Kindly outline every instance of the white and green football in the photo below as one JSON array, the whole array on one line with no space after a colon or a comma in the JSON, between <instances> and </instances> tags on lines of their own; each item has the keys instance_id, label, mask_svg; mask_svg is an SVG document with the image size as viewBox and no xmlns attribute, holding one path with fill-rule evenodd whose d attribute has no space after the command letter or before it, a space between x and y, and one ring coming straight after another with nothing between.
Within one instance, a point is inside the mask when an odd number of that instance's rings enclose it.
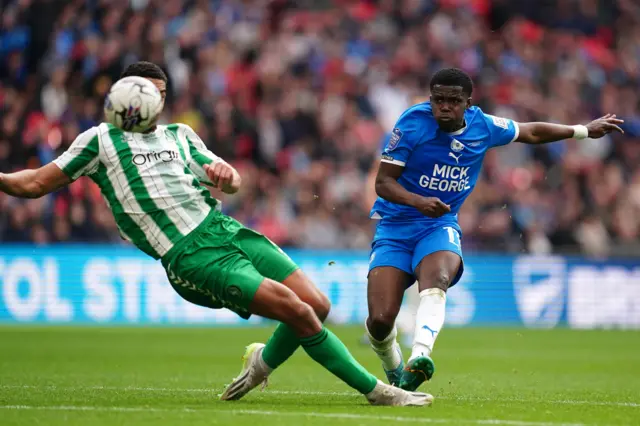
<instances>
[{"instance_id":1,"label":"white and green football","mask_svg":"<svg viewBox=\"0 0 640 426\"><path fill-rule=\"evenodd\" d=\"M141 77L129 76L121 79L112 85L105 99L104 108L105 118L107 122L127 132L143 132L154 126L162 110L164 103L160 92L156 86L149 80Z\"/></svg>"}]
</instances>

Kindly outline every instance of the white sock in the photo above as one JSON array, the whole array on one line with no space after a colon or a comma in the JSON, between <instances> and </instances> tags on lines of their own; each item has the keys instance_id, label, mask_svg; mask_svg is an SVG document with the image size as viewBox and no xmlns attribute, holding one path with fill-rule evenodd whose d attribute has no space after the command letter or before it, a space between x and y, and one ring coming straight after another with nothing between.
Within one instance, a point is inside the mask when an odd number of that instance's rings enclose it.
<instances>
[{"instance_id":1,"label":"white sock","mask_svg":"<svg viewBox=\"0 0 640 426\"><path fill-rule=\"evenodd\" d=\"M445 318L446 294L443 290L436 288L433 288L420 291L420 302L416 316L416 323L414 341L410 360L420 356L430 356L436 339L442 328Z\"/></svg>"},{"instance_id":2,"label":"white sock","mask_svg":"<svg viewBox=\"0 0 640 426\"><path fill-rule=\"evenodd\" d=\"M396 340L397 332L395 325L389 335L384 340L380 341L377 340L371 335L365 321L365 328L367 332L371 346L382 362L384 369L389 370L393 370L399 367L403 360L397 348L399 346Z\"/></svg>"},{"instance_id":3,"label":"white sock","mask_svg":"<svg viewBox=\"0 0 640 426\"><path fill-rule=\"evenodd\" d=\"M396 319L396 323L402 345L407 347L411 347L413 343L413 339L415 331L416 315L420 301L419 293L417 283L406 290L404 298L405 302L402 306Z\"/></svg>"},{"instance_id":4,"label":"white sock","mask_svg":"<svg viewBox=\"0 0 640 426\"><path fill-rule=\"evenodd\" d=\"M266 375L270 375L273 371L273 369L269 366L267 364L264 360L262 355L264 350L264 347L260 349L260 352L258 356L258 368Z\"/></svg>"}]
</instances>

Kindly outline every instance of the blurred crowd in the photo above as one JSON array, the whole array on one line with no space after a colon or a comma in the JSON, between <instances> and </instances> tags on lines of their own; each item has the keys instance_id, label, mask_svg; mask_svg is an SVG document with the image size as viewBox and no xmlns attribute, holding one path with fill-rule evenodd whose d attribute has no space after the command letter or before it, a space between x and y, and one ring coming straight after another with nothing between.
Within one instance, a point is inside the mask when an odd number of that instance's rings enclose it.
<instances>
[{"instance_id":1,"label":"blurred crowd","mask_svg":"<svg viewBox=\"0 0 640 426\"><path fill-rule=\"evenodd\" d=\"M610 112L626 119L624 136L611 135L600 140L568 141L537 147L515 144L488 152L481 181L459 215L467 250L547 253L574 249L599 257L618 247L635 244L640 232L640 29L640 7L635 0L297 0L4 0L0 28L0 172L47 164L69 146L77 134L101 122L103 96L127 64L142 59L160 64L169 76L169 91L162 122L183 122L194 128L212 151L236 165L243 175L245 186L236 197L223 197L225 211L284 246L312 248L368 248L374 227L368 216L372 190L368 176L379 155L381 141L405 108L429 94L429 77L440 68L452 65L466 70L475 81L474 103L491 113L521 121L547 121L577 125ZM120 240L113 221L94 184L83 177L66 189L42 199L23 201L0 195L0 237L3 242L99 242Z\"/></svg>"}]
</instances>

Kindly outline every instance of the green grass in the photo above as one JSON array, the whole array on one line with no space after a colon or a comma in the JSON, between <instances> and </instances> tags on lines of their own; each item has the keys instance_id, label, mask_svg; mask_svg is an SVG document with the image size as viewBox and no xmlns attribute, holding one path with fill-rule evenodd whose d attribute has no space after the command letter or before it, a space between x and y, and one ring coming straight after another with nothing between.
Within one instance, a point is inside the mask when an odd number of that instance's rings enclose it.
<instances>
[{"instance_id":1,"label":"green grass","mask_svg":"<svg viewBox=\"0 0 640 426\"><path fill-rule=\"evenodd\" d=\"M334 425L443 424L458 425L489 424L523 426L574 424L595 425L640 424L640 336L639 332L499 329L447 329L439 339L434 357L437 369L433 381L422 388L436 397L432 408L404 408L370 407L365 400L311 361L300 351L271 377L270 386L263 392L257 390L238 402L221 402L217 398L223 387L239 371L244 345L254 341L265 341L271 329L139 328L1 327L0 332L0 425L175 425ZM358 328L335 328L336 332L369 370L382 378L381 366L371 351L358 343L362 330Z\"/></svg>"}]
</instances>

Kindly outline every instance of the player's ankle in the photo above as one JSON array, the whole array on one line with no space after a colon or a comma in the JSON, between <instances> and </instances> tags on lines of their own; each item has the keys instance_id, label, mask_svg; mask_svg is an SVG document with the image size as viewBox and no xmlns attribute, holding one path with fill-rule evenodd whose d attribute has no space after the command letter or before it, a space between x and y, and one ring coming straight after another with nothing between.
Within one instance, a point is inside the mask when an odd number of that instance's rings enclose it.
<instances>
[{"instance_id":1,"label":"player's ankle","mask_svg":"<svg viewBox=\"0 0 640 426\"><path fill-rule=\"evenodd\" d=\"M413 346L411 355L409 358L409 362L410 362L419 357L430 357L432 350L432 348L422 343L416 342L415 342Z\"/></svg>"},{"instance_id":2,"label":"player's ankle","mask_svg":"<svg viewBox=\"0 0 640 426\"><path fill-rule=\"evenodd\" d=\"M262 371L266 375L268 375L272 373L275 369L275 367L271 367L264 358L264 349L260 351L259 358L259 366Z\"/></svg>"}]
</instances>

